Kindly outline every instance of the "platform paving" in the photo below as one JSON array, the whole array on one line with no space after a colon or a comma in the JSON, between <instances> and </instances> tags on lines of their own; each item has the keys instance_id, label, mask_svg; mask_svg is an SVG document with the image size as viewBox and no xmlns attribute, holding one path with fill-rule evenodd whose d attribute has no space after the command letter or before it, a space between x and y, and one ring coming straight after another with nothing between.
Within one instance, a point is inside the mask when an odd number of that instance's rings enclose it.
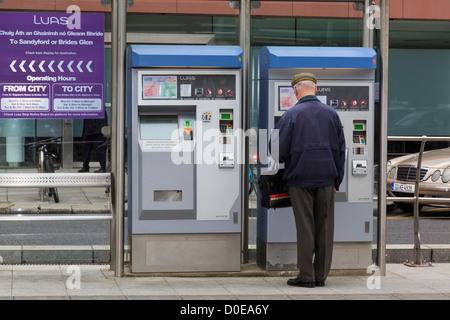
<instances>
[{"instance_id":1,"label":"platform paving","mask_svg":"<svg viewBox=\"0 0 450 320\"><path fill-rule=\"evenodd\" d=\"M325 286L311 289L286 286L286 280L293 275L272 275L262 272L242 274L186 275L133 275L127 272L123 277L116 277L108 265L109 247L84 246L72 247L58 247L4 246L0 247L0 299L5 300L139 300L202 301L281 300L285 301L304 300L420 300L434 299L443 300L450 300L450 245L423 245L424 254L432 251L433 262L431 267L407 267L402 262L411 255L412 244L408 245L387 246L387 275L379 278L376 275L364 272L343 274L339 273L332 273ZM50 199L39 200L38 189L0 189L0 214L73 214L94 213L109 214L108 198L104 188L61 188L59 192L61 201L57 204ZM42 253L47 257L50 251L54 255L69 255L60 259L67 261L71 258L75 264L42 264ZM28 265L21 264L26 255Z\"/></svg>"},{"instance_id":2,"label":"platform paving","mask_svg":"<svg viewBox=\"0 0 450 320\"><path fill-rule=\"evenodd\" d=\"M289 286L285 283L290 276L230 276L226 273L214 276L204 276L197 274L193 276L160 276L147 275L143 276L126 274L117 278L108 265L0 265L0 299L5 300L35 299L66 300L132 300L136 299L155 300L304 300L404 300L414 299L427 300L450 300L450 264L437 264L427 267L411 267L400 264L387 264L387 274L378 278L375 274L342 276L338 275L328 277L325 287L303 288Z\"/></svg>"}]
</instances>

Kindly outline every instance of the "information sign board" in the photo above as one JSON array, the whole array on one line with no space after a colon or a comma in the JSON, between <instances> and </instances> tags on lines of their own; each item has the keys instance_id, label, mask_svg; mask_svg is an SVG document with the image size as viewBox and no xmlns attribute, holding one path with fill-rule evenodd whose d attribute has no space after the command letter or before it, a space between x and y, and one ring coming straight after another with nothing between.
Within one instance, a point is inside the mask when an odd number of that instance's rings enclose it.
<instances>
[{"instance_id":1,"label":"information sign board","mask_svg":"<svg viewBox=\"0 0 450 320\"><path fill-rule=\"evenodd\" d=\"M103 14L82 13L79 17L79 28L69 28L70 13L56 13L0 12L0 118L104 118L104 19Z\"/></svg>"}]
</instances>

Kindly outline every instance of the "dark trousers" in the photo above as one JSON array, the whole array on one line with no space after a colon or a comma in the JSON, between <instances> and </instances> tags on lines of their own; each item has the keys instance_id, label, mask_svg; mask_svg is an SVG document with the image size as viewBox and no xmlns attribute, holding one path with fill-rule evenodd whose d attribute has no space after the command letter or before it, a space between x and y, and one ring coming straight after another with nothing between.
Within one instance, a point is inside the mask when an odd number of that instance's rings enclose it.
<instances>
[{"instance_id":1,"label":"dark trousers","mask_svg":"<svg viewBox=\"0 0 450 320\"><path fill-rule=\"evenodd\" d=\"M293 208L297 232L297 264L300 271L299 279L306 282L325 281L330 270L331 266L333 248L334 226L334 187L303 188L289 187L289 192Z\"/></svg>"},{"instance_id":2,"label":"dark trousers","mask_svg":"<svg viewBox=\"0 0 450 320\"><path fill-rule=\"evenodd\" d=\"M83 164L83 168L87 169L91 168L89 166L91 150L94 148L96 152L97 158L100 164L101 168L105 170L106 166L106 146L99 147L104 141L104 137L102 133L97 134L83 136L82 153Z\"/></svg>"}]
</instances>

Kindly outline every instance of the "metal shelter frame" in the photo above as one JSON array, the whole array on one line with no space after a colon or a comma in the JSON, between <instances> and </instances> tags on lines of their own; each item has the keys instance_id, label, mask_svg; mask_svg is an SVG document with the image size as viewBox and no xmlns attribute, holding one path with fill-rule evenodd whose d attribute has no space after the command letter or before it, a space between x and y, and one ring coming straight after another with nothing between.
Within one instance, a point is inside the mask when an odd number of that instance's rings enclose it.
<instances>
[{"instance_id":1,"label":"metal shelter frame","mask_svg":"<svg viewBox=\"0 0 450 320\"><path fill-rule=\"evenodd\" d=\"M111 139L112 168L111 177L111 217L102 217L111 220L111 267L115 272L115 276L119 277L124 275L124 214L125 150L124 146L125 128L125 74L126 38L126 20L127 6L132 5L133 1L114 0L102 1L107 6L110 2L112 8L111 37L112 67ZM381 109L379 183L379 194L386 195L387 136L388 60L389 38L389 0L380 0L381 32L380 36L381 44L381 70L380 89ZM252 0L240 0L238 1L230 1L230 6L234 4L234 8L239 2L239 44L243 52L243 86L242 91L243 110L242 119L244 132L249 128L250 102L250 86L251 78L250 61L251 9L257 7ZM378 198L379 203L378 252L378 263L381 275L385 275L386 245L386 196ZM248 262L248 197L242 197L242 262ZM242 171L241 191L244 195L248 194L248 158L244 156L245 160ZM366 10L373 1L369 0L310 0L307 2L351 2L364 4L363 10ZM363 46L371 46L371 31L363 21ZM248 154L248 139L244 144L244 154ZM306 0L290 0L294 2L306 2ZM82 218L78 216L73 220L81 220ZM365 19L367 14L365 11L362 18ZM5 221L5 217L0 217L0 221ZM59 218L55 216L53 220Z\"/></svg>"}]
</instances>

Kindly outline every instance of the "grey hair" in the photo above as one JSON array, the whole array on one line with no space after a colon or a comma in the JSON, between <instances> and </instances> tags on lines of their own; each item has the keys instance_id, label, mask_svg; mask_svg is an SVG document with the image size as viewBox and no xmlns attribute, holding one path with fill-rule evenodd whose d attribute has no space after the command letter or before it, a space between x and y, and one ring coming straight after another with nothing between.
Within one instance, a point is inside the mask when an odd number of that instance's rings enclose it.
<instances>
[{"instance_id":1,"label":"grey hair","mask_svg":"<svg viewBox=\"0 0 450 320\"><path fill-rule=\"evenodd\" d=\"M306 89L315 89L316 85L313 81L309 80L303 80L305 81L301 81L294 85L294 89L295 87L298 91Z\"/></svg>"}]
</instances>

